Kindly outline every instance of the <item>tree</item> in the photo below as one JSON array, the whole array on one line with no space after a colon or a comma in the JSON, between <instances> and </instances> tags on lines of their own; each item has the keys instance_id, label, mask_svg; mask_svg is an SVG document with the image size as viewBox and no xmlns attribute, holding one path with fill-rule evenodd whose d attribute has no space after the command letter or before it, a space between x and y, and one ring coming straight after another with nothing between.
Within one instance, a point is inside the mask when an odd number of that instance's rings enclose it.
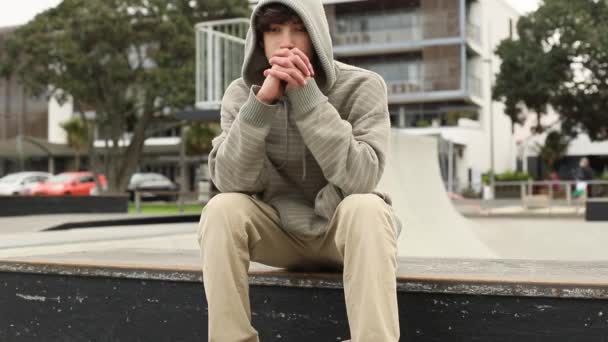
<instances>
[{"instance_id":1,"label":"tree","mask_svg":"<svg viewBox=\"0 0 608 342\"><path fill-rule=\"evenodd\" d=\"M546 113L548 106L552 106L560 115L563 132L574 137L579 132L587 133L592 140L601 140L608 139L608 2L595 0L545 0L537 11L521 18L517 24L518 40L505 39L497 48L497 55L503 60L493 91L495 99L505 102L507 115L515 122L522 123L525 119L522 109L526 108L535 112L539 116L537 132L544 131L540 124L540 117Z\"/></svg>"},{"instance_id":2,"label":"tree","mask_svg":"<svg viewBox=\"0 0 608 342\"><path fill-rule=\"evenodd\" d=\"M212 150L211 140L221 132L221 129L217 123L197 123L187 127L185 142L186 140L186 153L189 155L196 155L207 154Z\"/></svg>"},{"instance_id":3,"label":"tree","mask_svg":"<svg viewBox=\"0 0 608 342\"><path fill-rule=\"evenodd\" d=\"M536 143L536 150L539 157L548 168L549 171L556 171L556 164L566 153L570 142L570 138L566 135L558 131L550 131L546 137L544 144Z\"/></svg>"},{"instance_id":4,"label":"tree","mask_svg":"<svg viewBox=\"0 0 608 342\"><path fill-rule=\"evenodd\" d=\"M39 15L32 21L16 30L7 41L5 54L0 63L0 71L5 75L16 74L24 85L35 94L48 94L63 103L69 98L73 98L75 111L82 113L84 108L94 110L96 114L94 120L83 120L91 137L88 149L94 171L105 173L108 180L108 192L119 193L124 191L142 153L144 140L153 134L151 128L161 122L172 119L172 115L176 110L189 107L194 103L195 79L195 56L194 25L199 22L223 18L248 16L248 0L64 0L60 5ZM94 149L92 136L96 131L99 138L105 139L107 148L100 153Z\"/></svg>"},{"instance_id":5,"label":"tree","mask_svg":"<svg viewBox=\"0 0 608 342\"><path fill-rule=\"evenodd\" d=\"M75 170L79 171L80 169L81 154L88 148L89 144L89 135L87 130L87 126L82 119L77 117L73 117L65 122L61 123L61 126L65 131L67 135L67 144L75 150Z\"/></svg>"}]
</instances>

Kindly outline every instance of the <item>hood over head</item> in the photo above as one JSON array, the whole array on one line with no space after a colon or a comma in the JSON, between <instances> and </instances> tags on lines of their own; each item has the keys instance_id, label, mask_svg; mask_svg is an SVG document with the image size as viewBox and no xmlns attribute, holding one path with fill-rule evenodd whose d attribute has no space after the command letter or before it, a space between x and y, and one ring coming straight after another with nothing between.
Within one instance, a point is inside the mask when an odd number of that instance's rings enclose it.
<instances>
[{"instance_id":1,"label":"hood over head","mask_svg":"<svg viewBox=\"0 0 608 342\"><path fill-rule=\"evenodd\" d=\"M322 92L326 93L333 85L337 77L334 63L332 43L328 24L323 5L321 0L261 0L254 9L251 18L251 23L247 35L245 47L245 56L242 71L242 75L245 82L248 86L255 84L260 85L264 82L263 71L270 67L265 55L262 47L257 44L258 38L255 31L255 20L257 12L263 7L270 4L277 3L282 4L290 8L299 15L307 30L311 40L316 57L316 61L312 61L314 65L321 68L321 70L316 70L315 80Z\"/></svg>"}]
</instances>

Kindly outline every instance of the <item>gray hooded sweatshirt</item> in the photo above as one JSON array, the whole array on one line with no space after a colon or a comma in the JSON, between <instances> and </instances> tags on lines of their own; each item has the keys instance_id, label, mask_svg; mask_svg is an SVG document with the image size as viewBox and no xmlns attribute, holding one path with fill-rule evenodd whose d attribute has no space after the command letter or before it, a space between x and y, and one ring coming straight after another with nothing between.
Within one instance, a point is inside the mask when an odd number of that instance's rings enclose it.
<instances>
[{"instance_id":1,"label":"gray hooded sweatshirt","mask_svg":"<svg viewBox=\"0 0 608 342\"><path fill-rule=\"evenodd\" d=\"M314 238L326 232L328 224L340 202L348 195L355 194L375 193L391 205L387 195L374 191L383 173L390 139L390 120L388 111L386 86L382 78L376 73L334 61L331 37L321 0L261 0L253 11L251 27L247 35L242 77L231 83L224 94L221 111L221 134L213 140L213 149L209 156L210 177L221 192L237 192L251 194L274 207L279 213L282 228L305 239ZM270 3L281 3L293 9L301 18L309 34L317 57L315 78L302 87L289 91L276 104L268 105L257 100L256 95L264 81L263 70L270 67L263 50L258 44L253 20L258 9ZM400 224L395 217L395 224L400 232Z\"/></svg>"}]
</instances>

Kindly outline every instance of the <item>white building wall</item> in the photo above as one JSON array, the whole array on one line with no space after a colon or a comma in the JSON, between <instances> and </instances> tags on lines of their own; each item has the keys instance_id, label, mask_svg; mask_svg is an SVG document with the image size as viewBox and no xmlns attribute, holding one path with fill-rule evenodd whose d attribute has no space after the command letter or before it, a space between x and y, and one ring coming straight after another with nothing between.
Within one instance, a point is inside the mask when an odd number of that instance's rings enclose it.
<instances>
[{"instance_id":1,"label":"white building wall","mask_svg":"<svg viewBox=\"0 0 608 342\"><path fill-rule=\"evenodd\" d=\"M72 117L73 113L73 106L72 101L67 101L64 105L60 105L53 97L49 100L48 123L48 141L54 143L67 144L67 136L65 130L59 125L68 120Z\"/></svg>"},{"instance_id":2,"label":"white building wall","mask_svg":"<svg viewBox=\"0 0 608 342\"><path fill-rule=\"evenodd\" d=\"M467 187L468 173L470 168L474 176L491 170L491 121L493 121L494 150L494 166L495 172L499 173L509 170L515 170L518 152L511 121L504 113L504 105L500 102L491 101L491 86L495 76L500 71L500 60L494 52L499 43L504 39L508 38L510 33L510 25L513 25L513 34L515 34L515 26L520 14L503 0L478 0L470 3L467 13L467 21L481 28L481 56L471 54L467 59L468 72L480 77L482 85L479 122L469 122L459 123L459 127L445 127L436 129L443 137L466 146L464 154L457 169L457 176L462 187ZM424 129L409 129L412 134L431 134ZM493 120L490 117L490 104L493 110Z\"/></svg>"},{"instance_id":3,"label":"white building wall","mask_svg":"<svg viewBox=\"0 0 608 342\"><path fill-rule=\"evenodd\" d=\"M539 145L543 145L548 133L553 130L559 130L561 127L559 114L555 112L552 108L549 108L547 113L541 117L541 123L543 127L547 127L546 131L541 134L535 134L531 129L536 126L538 119L536 115L529 115L525 123L522 125L516 125L515 137L520 146L520 156L525 161L526 157L537 156L538 152L537 149ZM571 141L566 154L568 156L608 156L608 141L600 141L592 142L587 134L579 134L575 139Z\"/></svg>"},{"instance_id":4,"label":"white building wall","mask_svg":"<svg viewBox=\"0 0 608 342\"><path fill-rule=\"evenodd\" d=\"M444 139L465 147L462 157L456 156L456 164L455 177L456 191L463 190L469 186L468 179L469 169L480 174L484 166L479 162L483 162L483 158L479 158L479 154L486 152L484 143L485 135L479 124L473 121L466 120L458 127L443 127L415 128L405 129L409 134L418 135L436 136L439 135Z\"/></svg>"},{"instance_id":5,"label":"white building wall","mask_svg":"<svg viewBox=\"0 0 608 342\"><path fill-rule=\"evenodd\" d=\"M516 163L517 151L512 129L512 122L504 113L504 104L491 100L491 86L494 82L495 76L500 71L500 60L494 52L500 42L509 37L511 24L513 27L513 34L515 34L515 26L520 14L503 0L480 0L482 17L481 21L483 48L483 60L481 72L484 99L482 108L481 123L484 132L479 143L483 146L474 163L478 167L482 167L483 171L489 170L491 166L491 128L490 123L493 121L494 149L494 168L497 173L515 169ZM490 117L490 106L492 102L493 120ZM491 63L487 62L491 59Z\"/></svg>"}]
</instances>

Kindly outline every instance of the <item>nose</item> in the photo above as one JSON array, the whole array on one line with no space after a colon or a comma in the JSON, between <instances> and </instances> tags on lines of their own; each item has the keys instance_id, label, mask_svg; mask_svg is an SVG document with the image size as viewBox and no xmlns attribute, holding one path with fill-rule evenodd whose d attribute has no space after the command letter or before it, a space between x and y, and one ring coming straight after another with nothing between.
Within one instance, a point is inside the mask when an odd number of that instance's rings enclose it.
<instances>
[{"instance_id":1,"label":"nose","mask_svg":"<svg viewBox=\"0 0 608 342\"><path fill-rule=\"evenodd\" d=\"M292 38L293 38L291 34L288 30L282 34L281 39L280 48L286 48L291 49L295 47L295 45Z\"/></svg>"}]
</instances>

